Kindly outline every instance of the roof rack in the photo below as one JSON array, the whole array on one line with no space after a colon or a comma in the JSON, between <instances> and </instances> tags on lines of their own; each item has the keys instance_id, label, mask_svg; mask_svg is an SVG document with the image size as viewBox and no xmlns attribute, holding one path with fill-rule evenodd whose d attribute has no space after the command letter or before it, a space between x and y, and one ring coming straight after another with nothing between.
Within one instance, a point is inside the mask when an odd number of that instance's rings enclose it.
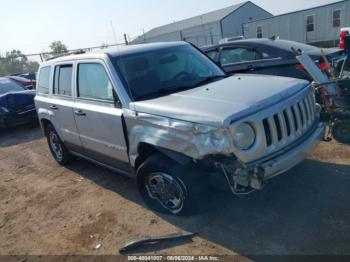
<instances>
[{"instance_id":1,"label":"roof rack","mask_svg":"<svg viewBox=\"0 0 350 262\"><path fill-rule=\"evenodd\" d=\"M73 55L85 54L86 52L86 51L82 49L80 50L76 50L69 52L57 55L57 56L50 57L45 59L45 61L48 61L53 60L57 58Z\"/></svg>"}]
</instances>

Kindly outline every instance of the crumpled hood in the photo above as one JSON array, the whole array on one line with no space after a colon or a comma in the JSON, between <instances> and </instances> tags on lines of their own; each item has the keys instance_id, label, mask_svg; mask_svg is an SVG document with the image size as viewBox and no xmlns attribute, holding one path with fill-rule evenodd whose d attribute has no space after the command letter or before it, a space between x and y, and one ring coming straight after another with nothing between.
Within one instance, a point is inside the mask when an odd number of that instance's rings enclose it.
<instances>
[{"instance_id":1,"label":"crumpled hood","mask_svg":"<svg viewBox=\"0 0 350 262\"><path fill-rule=\"evenodd\" d=\"M150 100L131 103L136 111L180 120L210 125L228 125L233 121L268 107L281 101L297 93L309 85L309 82L303 80L283 77L237 74L234 76L193 89Z\"/></svg>"},{"instance_id":2,"label":"crumpled hood","mask_svg":"<svg viewBox=\"0 0 350 262\"><path fill-rule=\"evenodd\" d=\"M0 107L3 107L9 110L9 111L16 110L29 105L34 104L35 91L29 90L24 90L26 91L14 92L10 92L0 95Z\"/></svg>"}]
</instances>

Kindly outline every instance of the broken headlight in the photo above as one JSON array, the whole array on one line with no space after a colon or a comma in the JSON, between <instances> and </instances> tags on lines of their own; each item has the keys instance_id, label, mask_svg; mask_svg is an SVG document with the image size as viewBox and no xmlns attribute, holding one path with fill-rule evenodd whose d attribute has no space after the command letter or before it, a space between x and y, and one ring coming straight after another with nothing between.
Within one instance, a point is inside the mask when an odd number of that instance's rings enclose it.
<instances>
[{"instance_id":1,"label":"broken headlight","mask_svg":"<svg viewBox=\"0 0 350 262\"><path fill-rule=\"evenodd\" d=\"M230 130L226 128L223 128L213 127L197 124L195 128L196 133L201 135L202 141L202 145L208 146L212 148L214 148L218 151L223 152L228 152L230 151L231 139Z\"/></svg>"},{"instance_id":2,"label":"broken headlight","mask_svg":"<svg viewBox=\"0 0 350 262\"><path fill-rule=\"evenodd\" d=\"M247 150L251 148L254 145L256 137L256 134L254 129L250 124L246 123L243 123L234 128L233 133L233 142L235 146L241 150Z\"/></svg>"}]
</instances>

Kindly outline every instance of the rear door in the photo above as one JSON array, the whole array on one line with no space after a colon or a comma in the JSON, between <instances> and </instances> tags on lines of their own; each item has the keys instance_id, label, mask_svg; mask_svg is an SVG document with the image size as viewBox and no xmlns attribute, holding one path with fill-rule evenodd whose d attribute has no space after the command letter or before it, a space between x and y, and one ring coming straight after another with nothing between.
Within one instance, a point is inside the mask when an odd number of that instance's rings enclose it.
<instances>
[{"instance_id":1,"label":"rear door","mask_svg":"<svg viewBox=\"0 0 350 262\"><path fill-rule=\"evenodd\" d=\"M129 162L126 143L123 126L122 117L123 112L120 101L117 96L107 68L102 60L88 60L90 61L78 62L77 67L76 80L77 84L76 95L76 101L74 109L74 113L81 140L85 151L85 155L104 164L121 169L125 171L129 171Z\"/></svg>"},{"instance_id":2,"label":"rear door","mask_svg":"<svg viewBox=\"0 0 350 262\"><path fill-rule=\"evenodd\" d=\"M73 93L73 63L55 64L54 70L53 85L51 97L47 100L48 104L48 110L50 110L52 115L51 117L56 128L61 138L68 147L72 150L78 152L82 152L82 145L79 136L73 113L74 104Z\"/></svg>"}]
</instances>

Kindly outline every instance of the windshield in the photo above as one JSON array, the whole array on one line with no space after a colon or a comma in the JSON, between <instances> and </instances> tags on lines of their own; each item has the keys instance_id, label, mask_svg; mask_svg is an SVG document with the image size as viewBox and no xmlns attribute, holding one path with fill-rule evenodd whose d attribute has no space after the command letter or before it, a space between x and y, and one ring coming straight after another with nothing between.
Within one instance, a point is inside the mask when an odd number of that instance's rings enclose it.
<instances>
[{"instance_id":1,"label":"windshield","mask_svg":"<svg viewBox=\"0 0 350 262\"><path fill-rule=\"evenodd\" d=\"M154 98L173 93L178 92L197 87L203 84L225 77L225 73L213 62L199 51L190 45L180 45L175 47L171 47L123 56L114 58L114 64L117 70L122 76L128 88L133 99L137 101Z\"/></svg>"},{"instance_id":2,"label":"windshield","mask_svg":"<svg viewBox=\"0 0 350 262\"><path fill-rule=\"evenodd\" d=\"M11 80L7 79L0 79L0 95L3 94L10 92L15 92L24 91L24 88L22 87L18 84Z\"/></svg>"}]
</instances>

